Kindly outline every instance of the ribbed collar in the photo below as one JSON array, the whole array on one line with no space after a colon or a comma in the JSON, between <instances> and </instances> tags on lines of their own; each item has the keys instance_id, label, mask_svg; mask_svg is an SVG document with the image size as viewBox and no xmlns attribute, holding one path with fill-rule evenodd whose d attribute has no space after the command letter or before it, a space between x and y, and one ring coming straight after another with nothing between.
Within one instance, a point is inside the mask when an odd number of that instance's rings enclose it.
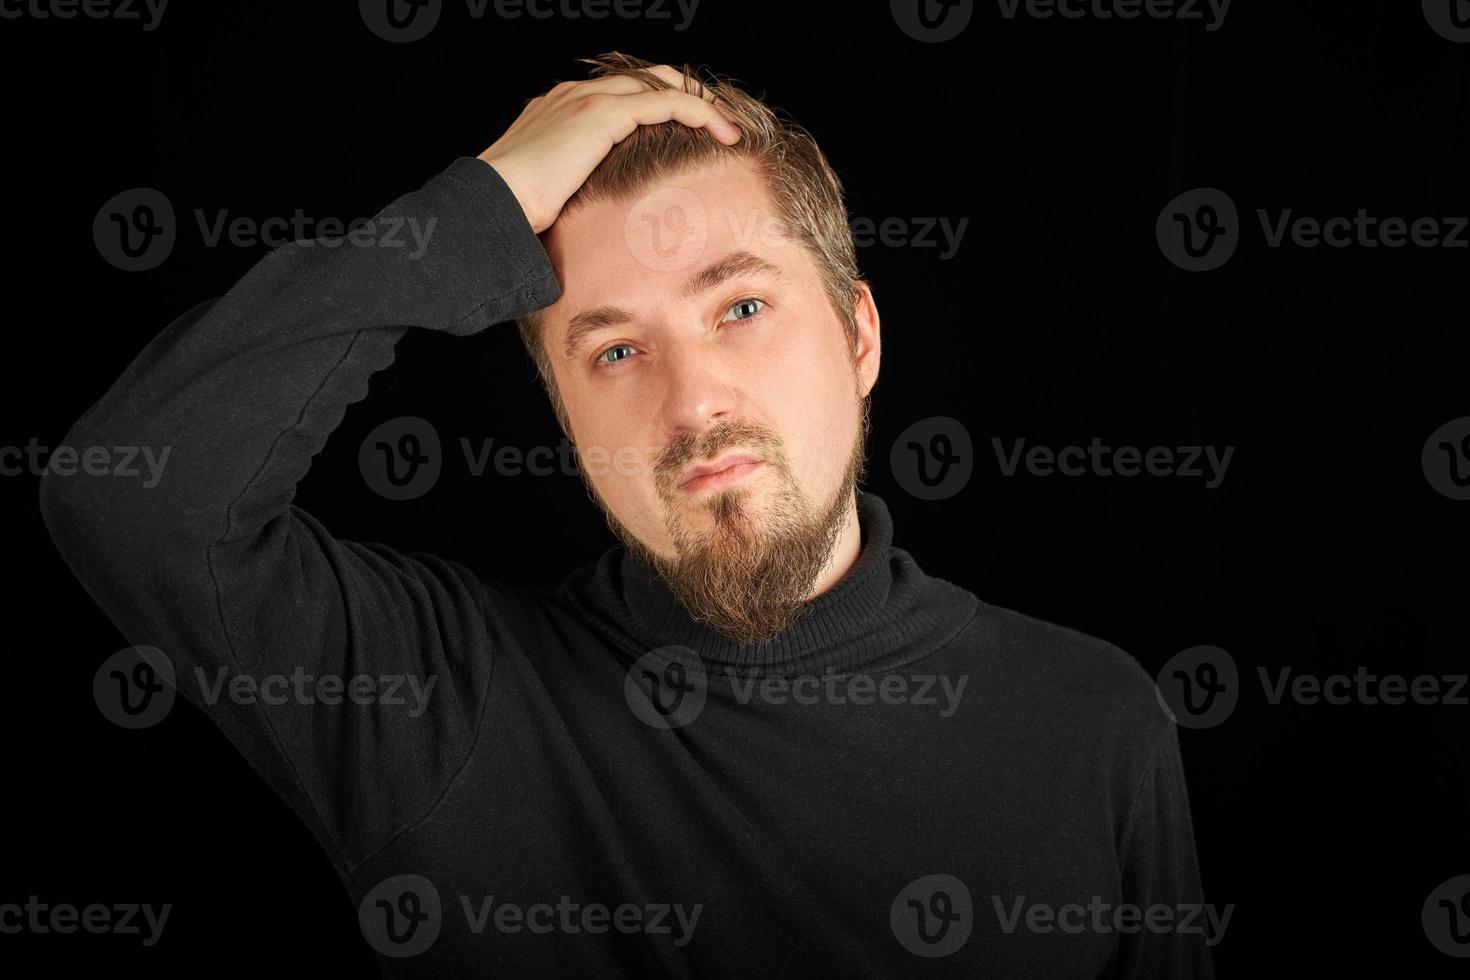
<instances>
[{"instance_id":1,"label":"ribbed collar","mask_svg":"<svg viewBox=\"0 0 1470 980\"><path fill-rule=\"evenodd\" d=\"M856 562L836 584L809 602L793 624L765 644L741 644L694 620L664 581L619 545L609 549L586 575L569 578L565 593L589 618L600 619L626 636L633 654L664 647L681 647L694 652L705 666L764 667L775 673L792 674L892 667L917 660L951 640L973 617L979 605L976 596L958 586L926 575L907 552L893 546L893 522L886 504L875 494L858 490L857 506L863 544Z\"/></svg>"}]
</instances>

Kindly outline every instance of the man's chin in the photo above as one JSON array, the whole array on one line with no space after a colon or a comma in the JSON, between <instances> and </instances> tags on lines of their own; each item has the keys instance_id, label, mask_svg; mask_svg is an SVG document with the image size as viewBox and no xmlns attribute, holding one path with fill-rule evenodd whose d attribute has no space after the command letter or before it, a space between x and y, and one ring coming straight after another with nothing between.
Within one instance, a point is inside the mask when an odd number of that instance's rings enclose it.
<instances>
[{"instance_id":1,"label":"man's chin","mask_svg":"<svg viewBox=\"0 0 1470 980\"><path fill-rule=\"evenodd\" d=\"M668 585L694 619L743 644L763 642L782 632L795 618L804 604L807 583L793 577L789 568L784 568L771 542L765 539L729 538L717 531L713 541L687 552L675 563L663 563L659 570Z\"/></svg>"},{"instance_id":2,"label":"man's chin","mask_svg":"<svg viewBox=\"0 0 1470 980\"><path fill-rule=\"evenodd\" d=\"M767 473L757 472L737 484L690 494L675 489L675 499L660 493L669 553L656 553L635 537L604 508L611 527L638 561L661 577L693 619L743 644L768 641L788 627L800 614L831 557L851 505L855 477L862 460L860 443L855 450L848 477L825 511L814 511L789 479L773 482Z\"/></svg>"},{"instance_id":3,"label":"man's chin","mask_svg":"<svg viewBox=\"0 0 1470 980\"><path fill-rule=\"evenodd\" d=\"M697 532L701 538L722 532L726 537L743 528L748 535L765 524L769 520L771 505L769 495L761 492L759 487L743 486L686 495L673 515L675 521L683 530Z\"/></svg>"},{"instance_id":4,"label":"man's chin","mask_svg":"<svg viewBox=\"0 0 1470 980\"><path fill-rule=\"evenodd\" d=\"M815 520L797 507L794 499L776 501L770 518L748 511L749 494L734 494L720 500L705 519L708 526L699 534L678 534L677 560L659 562L657 569L693 618L742 643L762 642L780 633L798 617L831 553L842 527L846 497L839 495L836 505Z\"/></svg>"}]
</instances>

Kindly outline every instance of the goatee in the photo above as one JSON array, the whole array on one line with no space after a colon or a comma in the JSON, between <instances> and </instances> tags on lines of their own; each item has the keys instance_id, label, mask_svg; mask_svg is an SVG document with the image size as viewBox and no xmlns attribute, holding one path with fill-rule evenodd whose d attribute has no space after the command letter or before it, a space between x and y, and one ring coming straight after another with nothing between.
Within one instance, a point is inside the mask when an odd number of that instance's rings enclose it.
<instances>
[{"instance_id":1,"label":"goatee","mask_svg":"<svg viewBox=\"0 0 1470 980\"><path fill-rule=\"evenodd\" d=\"M835 546L853 510L854 492L865 471L865 448L869 425L869 399L861 398L861 423L843 475L830 501L819 509L811 506L799 489L778 437L768 429L739 421L716 424L700 438L689 436L675 440L655 463L656 482L675 555L672 559L655 554L616 520L584 475L584 480L603 511L611 530L642 565L657 572L693 619L742 644L764 643L788 628L805 609L814 586L831 561ZM709 512L711 527L703 531L690 528L685 514L688 506L676 484L689 461L714 458L726 449L747 450L760 458L768 472L757 472L739 484L706 493L696 506ZM757 480L777 481L765 514L751 511L750 502L761 492Z\"/></svg>"}]
</instances>

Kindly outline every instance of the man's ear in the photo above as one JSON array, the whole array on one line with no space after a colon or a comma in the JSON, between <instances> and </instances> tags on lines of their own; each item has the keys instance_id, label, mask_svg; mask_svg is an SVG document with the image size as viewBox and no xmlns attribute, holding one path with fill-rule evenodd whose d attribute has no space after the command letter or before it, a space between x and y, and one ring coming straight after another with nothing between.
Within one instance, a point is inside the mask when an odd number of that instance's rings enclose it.
<instances>
[{"instance_id":1,"label":"man's ear","mask_svg":"<svg viewBox=\"0 0 1470 980\"><path fill-rule=\"evenodd\" d=\"M870 393L878 377L881 355L880 318L868 280L858 280L854 285L854 318L856 327L855 366L858 375L860 392L864 396Z\"/></svg>"}]
</instances>

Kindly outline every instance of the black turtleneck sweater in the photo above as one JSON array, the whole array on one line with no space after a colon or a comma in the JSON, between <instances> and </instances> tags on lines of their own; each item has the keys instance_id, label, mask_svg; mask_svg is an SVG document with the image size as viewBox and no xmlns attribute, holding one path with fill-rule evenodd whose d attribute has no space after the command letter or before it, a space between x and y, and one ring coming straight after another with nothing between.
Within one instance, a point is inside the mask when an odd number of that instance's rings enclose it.
<instances>
[{"instance_id":1,"label":"black turtleneck sweater","mask_svg":"<svg viewBox=\"0 0 1470 980\"><path fill-rule=\"evenodd\" d=\"M1176 735L1141 667L1116 646L985 603L962 587L928 576L894 541L889 511L876 495L860 493L861 555L848 573L770 644L743 647L693 621L662 582L616 547L551 591L485 580L456 562L338 539L292 498L312 459L409 327L466 335L554 302L560 290L547 255L499 175L466 156L379 215L436 221L427 249L290 244L266 256L223 297L190 309L154 339L66 437L66 445L171 447L160 482L45 476L41 510L61 554L129 642L161 650L179 694L200 707L309 826L338 869L386 976L714 976L1208 977L1208 934ZM122 672L140 683L134 706L149 698L147 673Z\"/></svg>"}]
</instances>

